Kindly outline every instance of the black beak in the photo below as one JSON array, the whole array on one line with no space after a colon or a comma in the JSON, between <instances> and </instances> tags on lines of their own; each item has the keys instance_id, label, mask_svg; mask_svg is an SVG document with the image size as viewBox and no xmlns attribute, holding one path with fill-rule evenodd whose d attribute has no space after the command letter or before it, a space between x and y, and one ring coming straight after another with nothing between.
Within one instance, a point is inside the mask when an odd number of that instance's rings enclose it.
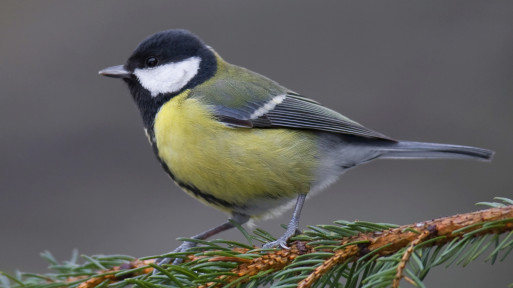
<instances>
[{"instance_id":1,"label":"black beak","mask_svg":"<svg viewBox=\"0 0 513 288\"><path fill-rule=\"evenodd\" d=\"M133 73L125 69L123 65L117 65L119 66L114 66L103 69L98 72L101 75L109 77L118 78L130 78L132 74Z\"/></svg>"}]
</instances>

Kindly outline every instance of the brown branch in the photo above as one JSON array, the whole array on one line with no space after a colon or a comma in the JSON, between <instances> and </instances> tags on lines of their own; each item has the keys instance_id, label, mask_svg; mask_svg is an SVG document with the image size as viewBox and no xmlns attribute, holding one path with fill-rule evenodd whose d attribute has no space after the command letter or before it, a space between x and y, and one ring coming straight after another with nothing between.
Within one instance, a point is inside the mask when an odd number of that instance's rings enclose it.
<instances>
[{"instance_id":1,"label":"brown branch","mask_svg":"<svg viewBox=\"0 0 513 288\"><path fill-rule=\"evenodd\" d=\"M398 288L400 283L400 281L403 276L403 272L407 264L407 263L411 256L416 246L429 236L431 235L431 231L429 230L425 230L422 234L418 235L417 239L416 239L410 243L408 248L405 253L404 253L398 266L397 267L397 272L395 277L393 281L392 288Z\"/></svg>"},{"instance_id":2,"label":"brown branch","mask_svg":"<svg viewBox=\"0 0 513 288\"><path fill-rule=\"evenodd\" d=\"M298 283L298 287L306 288L311 286L321 277L338 265L350 261L354 261L371 252L380 257L393 254L405 247L410 247L403 256L400 265L405 266L412 252L414 247L436 236L443 236L428 245L443 245L455 238L460 237L466 233L482 228L484 224L498 220L513 219L513 206L501 207L436 219L372 233L364 233L354 236L340 239L340 245L347 245L341 249L333 251L322 249L319 250L333 252L333 256L327 259L306 278ZM220 282L228 283L239 280L241 284L249 279L239 279L243 277L253 276L261 272L270 270L275 271L280 271L293 262L298 256L319 251L312 247L305 241L295 241L288 250L284 249L261 255L253 259L244 259L222 256L210 258L209 262L222 261L232 261L240 264L232 270L233 276L219 276ZM488 234L498 234L513 230L513 220L499 226L495 225L488 229L484 229L472 236L478 236ZM78 288L93 288L107 279L112 282L120 281L112 276L92 278L81 284ZM115 267L112 271L120 271L148 265L150 261L135 261L124 267ZM396 275L397 283L402 277L402 271L405 267L399 267ZM199 287L220 287L224 285L218 282ZM206 256L189 256L188 261L192 261ZM246 253L247 249L237 248L237 252ZM153 268L146 268L143 273L150 273ZM406 281L412 281L406 277Z\"/></svg>"},{"instance_id":3,"label":"brown branch","mask_svg":"<svg viewBox=\"0 0 513 288\"><path fill-rule=\"evenodd\" d=\"M139 272L134 275L126 275L121 279L120 279L113 274L105 275L91 278L81 283L77 288L93 288L101 284L102 282L107 281L110 283L113 283L119 281L125 278L132 277L139 275L150 273L153 271L153 268L146 268ZM117 266L107 271L103 271L103 273L114 272L120 272L124 270L127 270L142 267L154 262L154 260L147 260L143 261L139 260L135 260L129 263L126 263L120 266ZM75 277L67 278L67 282L70 283L80 279Z\"/></svg>"},{"instance_id":4,"label":"brown branch","mask_svg":"<svg viewBox=\"0 0 513 288\"><path fill-rule=\"evenodd\" d=\"M466 233L482 228L483 224L494 221L513 218L513 205L500 208L492 208L485 210L469 213L456 215L404 226L388 230L378 234L372 233L362 234L343 241L342 244L365 240L369 241L369 246L361 248L356 245L347 246L346 248L335 252L334 256L326 260L323 264L318 267L305 279L298 284L298 287L305 288L309 287L315 283L325 272L330 270L336 265L344 262L352 258L356 258L364 254L377 250L377 256L386 256L394 253L407 246L418 238L419 234L427 233L432 236L445 236L431 245L442 245ZM495 227L482 231L479 235L498 233L502 233L513 229L513 223L510 222L501 227ZM424 241L430 238L424 237ZM458 234L453 232L459 230Z\"/></svg>"},{"instance_id":5,"label":"brown branch","mask_svg":"<svg viewBox=\"0 0 513 288\"><path fill-rule=\"evenodd\" d=\"M360 234L356 236L341 239L340 245L351 244L344 248L336 251L333 256L327 259L319 266L304 280L298 283L298 287L306 288L311 286L323 275L337 265L350 260L355 261L360 257L375 250L379 257L393 254L418 239L420 235L428 234L418 242L418 245L435 236L445 236L432 245L442 245L457 237L480 228L488 222L513 218L513 205L499 208L492 208L480 211L456 215L404 226L379 232ZM253 276L260 272L271 269L277 271L290 264L297 256L318 251L303 241L297 241L291 245L291 250L280 250L254 259L249 263L243 263L231 271L238 276L220 277L227 282L232 282L243 276L249 275ZM502 226L484 230L473 236L496 233L501 233L513 230L513 223L509 222ZM366 241L369 245L353 244L349 243L361 243ZM452 233L457 230L461 232Z\"/></svg>"}]
</instances>

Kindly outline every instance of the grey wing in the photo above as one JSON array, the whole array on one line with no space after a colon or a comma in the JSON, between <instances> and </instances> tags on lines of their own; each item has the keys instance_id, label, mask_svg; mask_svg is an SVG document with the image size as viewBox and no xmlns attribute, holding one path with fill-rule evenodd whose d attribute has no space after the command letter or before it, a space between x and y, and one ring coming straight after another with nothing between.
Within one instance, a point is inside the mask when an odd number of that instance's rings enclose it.
<instances>
[{"instance_id":1,"label":"grey wing","mask_svg":"<svg viewBox=\"0 0 513 288\"><path fill-rule=\"evenodd\" d=\"M246 105L246 109L235 111L231 108L224 107L220 109L216 109L219 117L219 120L230 126L252 128L290 128L315 130L359 136L369 138L377 138L387 140L394 140L384 135L367 128L356 122L332 110L321 105L317 102L291 92L285 95L278 95L264 103Z\"/></svg>"},{"instance_id":2,"label":"grey wing","mask_svg":"<svg viewBox=\"0 0 513 288\"><path fill-rule=\"evenodd\" d=\"M330 109L325 107L310 99L293 94L288 94L286 98L263 116L270 122L270 126L265 122L262 123L264 127L285 127L316 130L360 136L371 138L377 138L391 140L391 138L367 128L356 122ZM258 127L260 118L255 120L254 126Z\"/></svg>"},{"instance_id":3,"label":"grey wing","mask_svg":"<svg viewBox=\"0 0 513 288\"><path fill-rule=\"evenodd\" d=\"M289 128L314 130L388 140L393 140L382 134L369 129L334 111L321 105L317 102L302 96L289 90L269 79L248 70L238 67L230 66L239 77L231 77L230 73L208 85L198 86L190 96L197 97L204 103L211 107L218 120L229 127L240 128ZM235 80L240 78L246 79L242 82Z\"/></svg>"}]
</instances>

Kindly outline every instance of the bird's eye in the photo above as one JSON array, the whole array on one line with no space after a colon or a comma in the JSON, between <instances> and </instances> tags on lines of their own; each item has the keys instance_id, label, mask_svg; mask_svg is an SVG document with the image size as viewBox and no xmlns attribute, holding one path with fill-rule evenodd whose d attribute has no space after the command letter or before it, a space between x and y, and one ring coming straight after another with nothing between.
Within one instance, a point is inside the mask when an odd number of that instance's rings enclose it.
<instances>
[{"instance_id":1,"label":"bird's eye","mask_svg":"<svg viewBox=\"0 0 513 288\"><path fill-rule=\"evenodd\" d=\"M145 64L146 66L151 68L157 66L158 62L159 62L157 58L153 56L150 56L152 57L148 57L145 61Z\"/></svg>"}]
</instances>

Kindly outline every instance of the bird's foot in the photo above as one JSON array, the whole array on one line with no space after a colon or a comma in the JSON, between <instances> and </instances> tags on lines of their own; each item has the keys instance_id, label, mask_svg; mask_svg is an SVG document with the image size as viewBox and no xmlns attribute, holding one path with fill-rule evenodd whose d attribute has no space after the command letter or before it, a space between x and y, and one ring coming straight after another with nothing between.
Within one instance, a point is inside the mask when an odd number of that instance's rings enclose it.
<instances>
[{"instance_id":1,"label":"bird's foot","mask_svg":"<svg viewBox=\"0 0 513 288\"><path fill-rule=\"evenodd\" d=\"M301 231L297 229L287 229L287 230L284 235L281 236L281 237L274 241L269 242L263 245L262 248L267 249L278 247L282 247L284 249L290 249L290 248L287 244L289 238L296 235L301 234Z\"/></svg>"},{"instance_id":2,"label":"bird's foot","mask_svg":"<svg viewBox=\"0 0 513 288\"><path fill-rule=\"evenodd\" d=\"M283 237L283 236L278 239L274 241L269 242L263 245L262 248L267 249L278 247L281 247L285 249L290 249L287 245L287 241L289 237Z\"/></svg>"},{"instance_id":3,"label":"bird's foot","mask_svg":"<svg viewBox=\"0 0 513 288\"><path fill-rule=\"evenodd\" d=\"M172 262L173 265L178 265L183 262L183 258L173 258L167 257L165 258L157 258L155 262L158 266L161 266ZM173 253L180 253L185 252L189 249L194 247L197 246L197 242L183 242L181 245L171 252L168 254ZM153 275L158 274L159 272L156 268L153 272Z\"/></svg>"},{"instance_id":4,"label":"bird's foot","mask_svg":"<svg viewBox=\"0 0 513 288\"><path fill-rule=\"evenodd\" d=\"M278 246L287 249L291 249L287 245L288 239L296 234L302 233L298 230L299 222L299 216L301 212L302 207L306 198L306 194L299 194L297 200L293 215L290 221L286 231L280 238L274 241L264 244L263 247L264 249L273 248Z\"/></svg>"}]
</instances>

